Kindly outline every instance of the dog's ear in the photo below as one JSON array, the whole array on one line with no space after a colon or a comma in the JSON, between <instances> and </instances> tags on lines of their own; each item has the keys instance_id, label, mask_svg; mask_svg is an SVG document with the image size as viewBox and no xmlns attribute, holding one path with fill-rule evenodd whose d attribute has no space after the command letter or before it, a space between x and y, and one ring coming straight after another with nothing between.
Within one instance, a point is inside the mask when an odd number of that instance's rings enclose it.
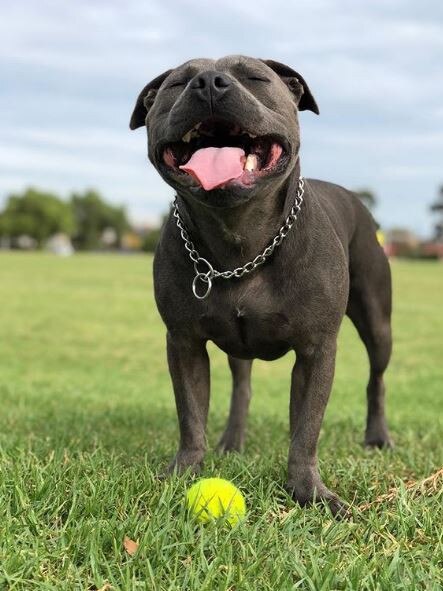
<instances>
[{"instance_id":1,"label":"dog's ear","mask_svg":"<svg viewBox=\"0 0 443 591\"><path fill-rule=\"evenodd\" d=\"M309 110L319 115L319 108L304 78L297 72L285 64L271 60L261 60L279 76L295 96L298 103L298 110Z\"/></svg>"},{"instance_id":2,"label":"dog's ear","mask_svg":"<svg viewBox=\"0 0 443 591\"><path fill-rule=\"evenodd\" d=\"M137 99L135 107L130 120L130 129L134 130L144 125L145 123L146 116L154 101L157 93L161 85L168 76L173 70L170 69L157 77L147 84L140 93Z\"/></svg>"}]
</instances>

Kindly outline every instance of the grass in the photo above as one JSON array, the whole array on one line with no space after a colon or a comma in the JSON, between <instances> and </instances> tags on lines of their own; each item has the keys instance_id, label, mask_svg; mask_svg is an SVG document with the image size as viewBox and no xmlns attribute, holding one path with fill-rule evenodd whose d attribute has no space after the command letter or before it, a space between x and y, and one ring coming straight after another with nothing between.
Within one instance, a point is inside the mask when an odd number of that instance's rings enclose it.
<instances>
[{"instance_id":1,"label":"grass","mask_svg":"<svg viewBox=\"0 0 443 591\"><path fill-rule=\"evenodd\" d=\"M1 254L0 259L0 401L0 589L243 590L329 589L388 590L443 589L443 497L440 484L428 495L409 493L402 482L424 479L443 465L442 385L443 381L442 309L443 267L437 263L393 262L395 293L394 335L395 351L388 375L388 417L396 447L393 452L367 451L361 445L364 427L367 362L361 343L347 319L341 331L336 377L320 440L321 473L329 486L357 507L396 487L399 493L355 513L353 521L335 522L323 507L300 509L281 492L286 470L289 377L293 359L291 355L272 363L256 362L253 374L254 393L245 455L221 457L209 452L203 473L232 479L245 493L249 510L247 522L232 529L218 524L197 527L187 516L182 502L190 477L159 481L155 476L174 453L177 439L175 408L165 361L164 329L153 302L150 257L84 256L60 259L38 254ZM225 356L210 345L212 368L212 398L208 436L212 448L221 432L229 404L230 380ZM125 535L140 543L133 557L122 548Z\"/></svg>"}]
</instances>

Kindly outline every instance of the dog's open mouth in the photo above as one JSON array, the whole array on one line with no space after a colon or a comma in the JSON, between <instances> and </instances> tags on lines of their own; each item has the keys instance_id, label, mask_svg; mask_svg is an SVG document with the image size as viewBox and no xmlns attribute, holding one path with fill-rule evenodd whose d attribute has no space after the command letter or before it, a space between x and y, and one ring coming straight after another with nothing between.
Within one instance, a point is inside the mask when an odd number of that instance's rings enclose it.
<instances>
[{"instance_id":1,"label":"dog's open mouth","mask_svg":"<svg viewBox=\"0 0 443 591\"><path fill-rule=\"evenodd\" d=\"M252 135L241 129L238 125L215 119L209 119L198 124L184 135L180 141L167 144L164 148L162 154L164 163L178 173L191 176L203 189L207 191L217 188L223 188L232 183L248 187L255 183L258 178L276 172L284 167L287 156L287 152L282 144L282 140L271 135L259 136Z\"/></svg>"}]
</instances>

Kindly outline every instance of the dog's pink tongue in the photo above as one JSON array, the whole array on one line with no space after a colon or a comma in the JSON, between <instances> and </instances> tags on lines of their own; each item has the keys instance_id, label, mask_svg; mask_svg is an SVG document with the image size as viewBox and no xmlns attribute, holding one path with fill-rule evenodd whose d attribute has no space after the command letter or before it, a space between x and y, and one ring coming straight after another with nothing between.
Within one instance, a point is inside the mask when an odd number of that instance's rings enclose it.
<instances>
[{"instance_id":1,"label":"dog's pink tongue","mask_svg":"<svg viewBox=\"0 0 443 591\"><path fill-rule=\"evenodd\" d=\"M186 164L179 166L179 168L193 175L200 183L205 190L210 190L220 186L229 181L240 177L244 171L245 153L243 149L234 147L224 147L220 148L212 147L198 149Z\"/></svg>"}]
</instances>

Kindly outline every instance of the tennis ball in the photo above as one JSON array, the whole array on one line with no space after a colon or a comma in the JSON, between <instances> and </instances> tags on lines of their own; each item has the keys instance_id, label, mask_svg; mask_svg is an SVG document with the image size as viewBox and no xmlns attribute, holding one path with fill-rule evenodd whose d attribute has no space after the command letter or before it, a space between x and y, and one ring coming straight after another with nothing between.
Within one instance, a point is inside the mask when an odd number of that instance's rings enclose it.
<instances>
[{"instance_id":1,"label":"tennis ball","mask_svg":"<svg viewBox=\"0 0 443 591\"><path fill-rule=\"evenodd\" d=\"M246 506L244 498L241 492L234 484L227 480L219 478L206 478L198 481L187 491L186 498L186 504L188 509L199 522L204 523L223 516L232 526L236 524L245 516L246 510Z\"/></svg>"}]
</instances>

